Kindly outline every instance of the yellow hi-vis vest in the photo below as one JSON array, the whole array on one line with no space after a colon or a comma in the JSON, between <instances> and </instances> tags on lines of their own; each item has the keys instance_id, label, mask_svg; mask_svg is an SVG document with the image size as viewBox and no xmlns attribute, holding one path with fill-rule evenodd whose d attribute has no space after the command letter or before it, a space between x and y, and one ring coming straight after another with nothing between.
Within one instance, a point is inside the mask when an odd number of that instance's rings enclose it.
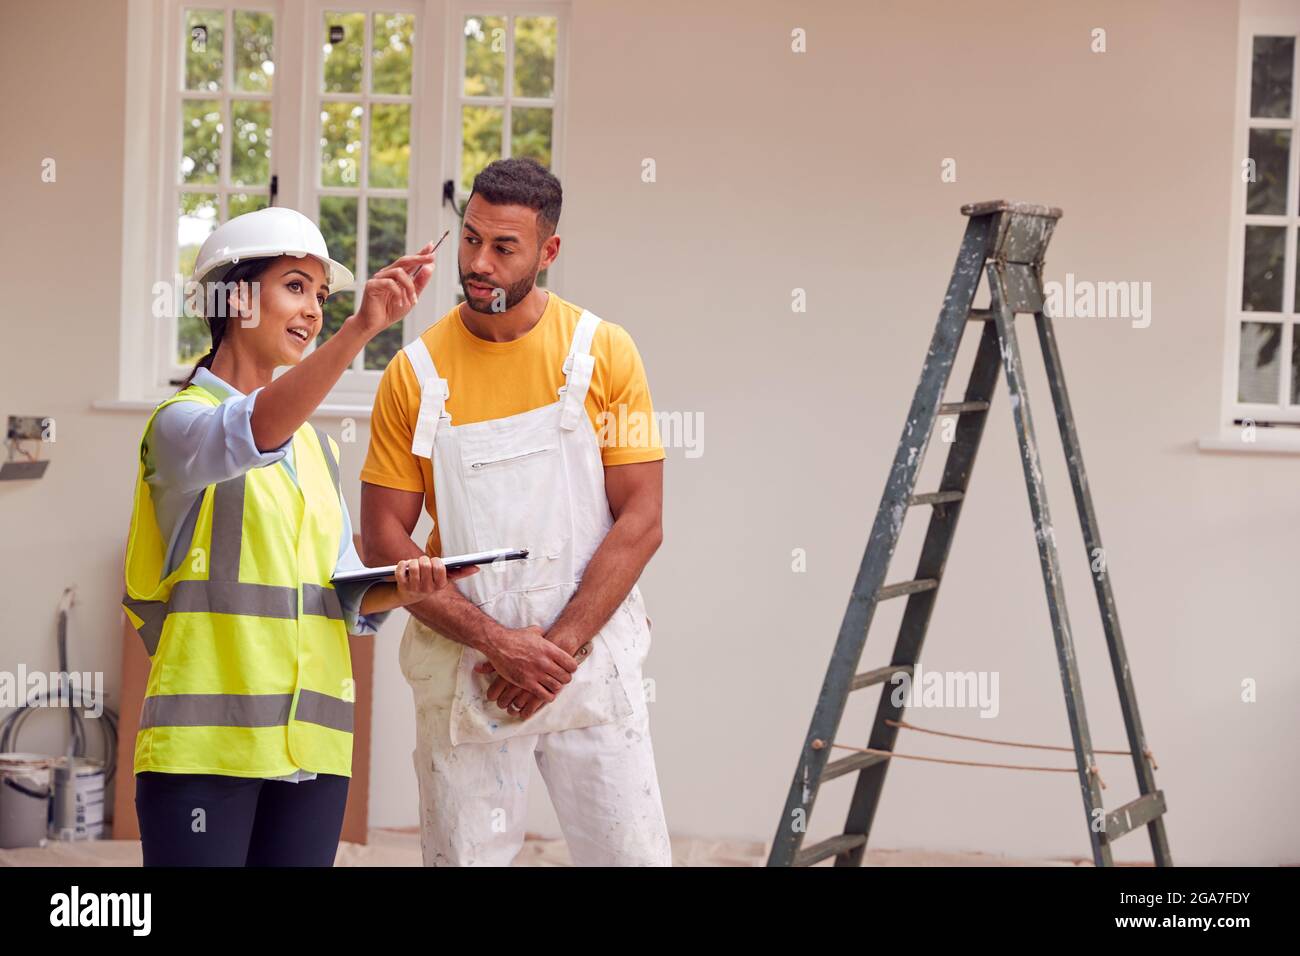
<instances>
[{"instance_id":1,"label":"yellow hi-vis vest","mask_svg":"<svg viewBox=\"0 0 1300 956\"><path fill-rule=\"evenodd\" d=\"M156 412L176 401L196 401L215 406L221 401L198 385L191 385L155 408L144 429L125 564L124 608L145 643L152 662L135 747L134 770L257 777L286 775L300 769L350 777L354 700L348 636L338 596L331 583L342 532L337 445L307 422L292 436L297 488L282 463L251 469L240 476L208 486L179 533L190 544L175 570L165 575L166 550L145 476L145 441Z\"/></svg>"}]
</instances>

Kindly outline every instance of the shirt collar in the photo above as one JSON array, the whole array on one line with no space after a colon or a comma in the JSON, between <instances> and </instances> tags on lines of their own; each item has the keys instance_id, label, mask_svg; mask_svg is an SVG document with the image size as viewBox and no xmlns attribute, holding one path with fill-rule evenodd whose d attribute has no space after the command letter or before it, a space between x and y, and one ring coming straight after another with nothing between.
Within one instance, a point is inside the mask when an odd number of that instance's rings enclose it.
<instances>
[{"instance_id":1,"label":"shirt collar","mask_svg":"<svg viewBox=\"0 0 1300 956\"><path fill-rule=\"evenodd\" d=\"M192 383L196 384L215 395L218 399L222 400L234 396L242 396L244 394L213 373L208 368L202 367L196 371Z\"/></svg>"}]
</instances>

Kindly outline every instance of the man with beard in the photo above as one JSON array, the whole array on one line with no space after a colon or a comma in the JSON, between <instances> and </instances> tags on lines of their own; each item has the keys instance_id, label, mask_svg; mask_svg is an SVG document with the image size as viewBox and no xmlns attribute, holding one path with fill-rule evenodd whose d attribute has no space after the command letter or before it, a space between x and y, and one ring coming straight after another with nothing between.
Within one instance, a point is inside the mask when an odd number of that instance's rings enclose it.
<instances>
[{"instance_id":1,"label":"man with beard","mask_svg":"<svg viewBox=\"0 0 1300 956\"><path fill-rule=\"evenodd\" d=\"M561 183L536 161L512 158L491 163L475 178L457 249L464 299L389 363L375 398L367 460L361 474L364 553L373 566L424 554L443 556L506 548L528 549L526 560L499 562L416 605L401 641L399 664L415 696L423 855L425 865L509 865L523 844L530 762L536 760L576 865L669 865L671 856L653 757L641 668L650 644L649 620L636 581L661 542L663 450L656 431L647 378L629 333L535 284L560 251ZM435 521L425 549L410 538L422 506ZM616 427L621 418L651 423L649 430ZM612 432L623 444L599 438Z\"/></svg>"}]
</instances>

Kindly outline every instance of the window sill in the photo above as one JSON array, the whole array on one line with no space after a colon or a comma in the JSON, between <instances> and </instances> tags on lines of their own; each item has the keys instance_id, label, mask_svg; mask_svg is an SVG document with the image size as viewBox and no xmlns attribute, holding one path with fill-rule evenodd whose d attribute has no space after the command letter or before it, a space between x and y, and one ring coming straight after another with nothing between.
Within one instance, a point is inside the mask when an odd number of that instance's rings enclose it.
<instances>
[{"instance_id":1,"label":"window sill","mask_svg":"<svg viewBox=\"0 0 1300 956\"><path fill-rule=\"evenodd\" d=\"M1202 437L1197 441L1197 449L1204 453L1237 454L1285 454L1300 455L1300 434L1291 434L1274 437L1257 434L1256 440L1248 442L1243 440L1239 432Z\"/></svg>"},{"instance_id":2,"label":"window sill","mask_svg":"<svg viewBox=\"0 0 1300 956\"><path fill-rule=\"evenodd\" d=\"M343 418L369 419L372 409L370 405L350 404L335 404L325 403L316 409L310 418L345 419ZM138 400L119 400L102 399L92 401L91 408L98 411L119 412L138 412L151 413L157 406L158 402Z\"/></svg>"}]
</instances>

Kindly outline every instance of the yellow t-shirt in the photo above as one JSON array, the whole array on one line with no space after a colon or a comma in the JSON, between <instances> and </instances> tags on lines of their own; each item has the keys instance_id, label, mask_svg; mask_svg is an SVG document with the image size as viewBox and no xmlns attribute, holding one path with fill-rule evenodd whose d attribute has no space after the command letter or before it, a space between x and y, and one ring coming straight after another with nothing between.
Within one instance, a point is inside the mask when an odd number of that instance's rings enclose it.
<instances>
[{"instance_id":1,"label":"yellow t-shirt","mask_svg":"<svg viewBox=\"0 0 1300 956\"><path fill-rule=\"evenodd\" d=\"M526 334L510 342L492 342L477 337L464 326L458 305L420 335L449 391L447 410L454 426L511 416L556 402L565 379L563 367L582 309L550 292L541 318ZM607 466L662 460L665 456L656 426L648 383L639 352L627 331L615 323L601 321L590 345L595 362L585 407L601 448L602 463ZM420 387L409 361L400 353L385 367L373 406L369 448L360 479L373 485L424 493L426 511L437 519L431 461L412 455L411 444L420 402ZM425 550L431 555L442 555L437 520Z\"/></svg>"}]
</instances>

